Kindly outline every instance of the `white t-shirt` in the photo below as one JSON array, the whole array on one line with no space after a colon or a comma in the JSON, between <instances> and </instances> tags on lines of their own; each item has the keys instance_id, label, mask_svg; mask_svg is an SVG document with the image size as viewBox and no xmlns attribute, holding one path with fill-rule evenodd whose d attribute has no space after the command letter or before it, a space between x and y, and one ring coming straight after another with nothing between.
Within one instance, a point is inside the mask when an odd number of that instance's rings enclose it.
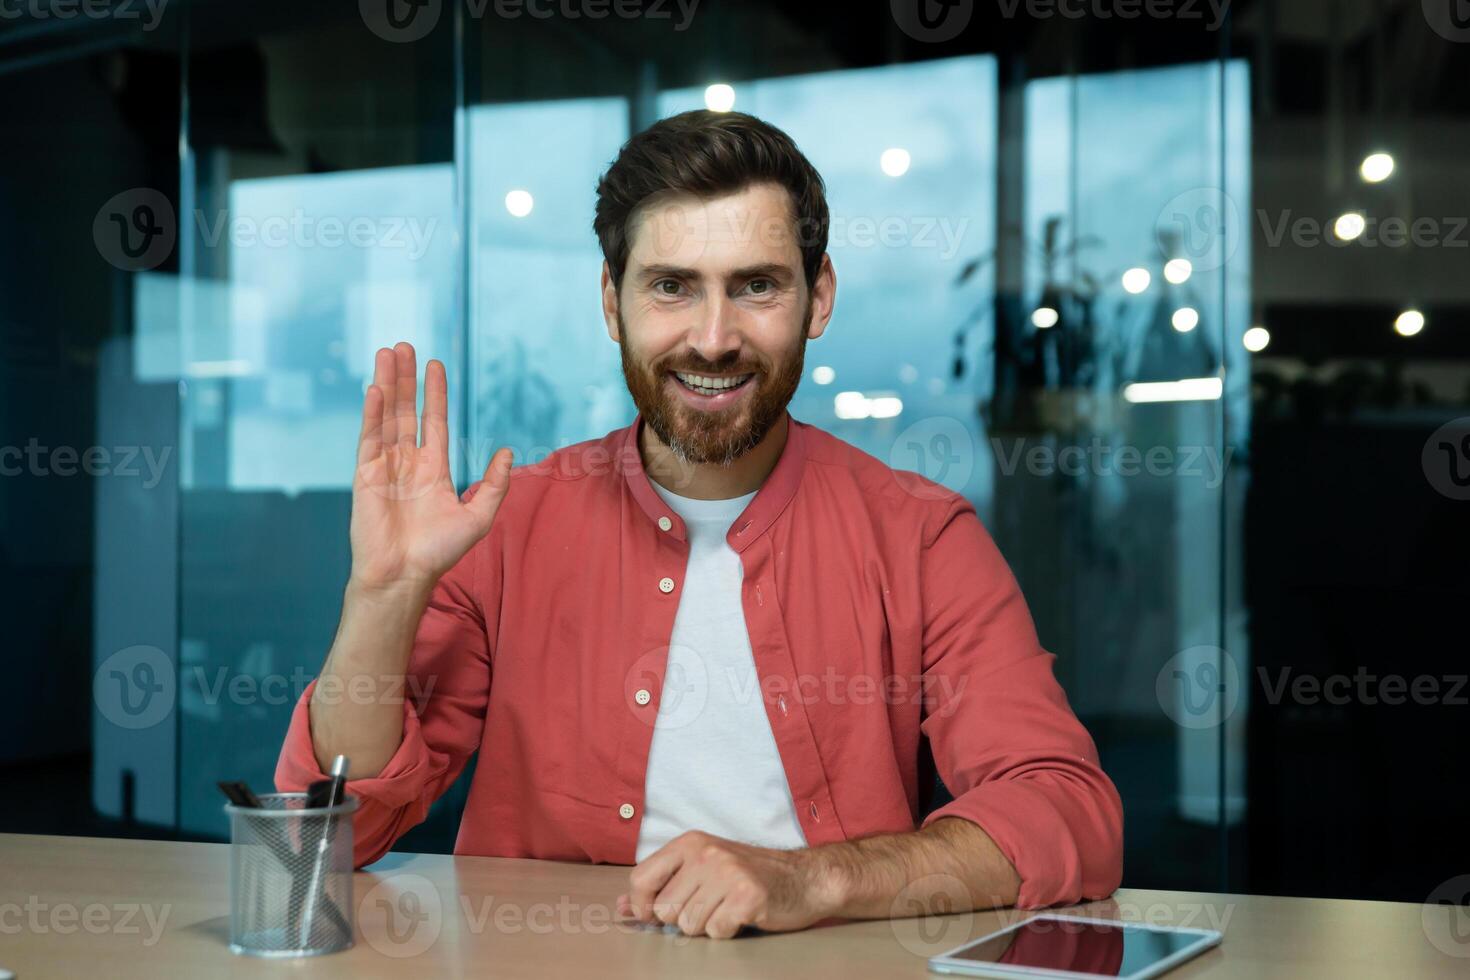
<instances>
[{"instance_id":1,"label":"white t-shirt","mask_svg":"<svg viewBox=\"0 0 1470 980\"><path fill-rule=\"evenodd\" d=\"M635 858L641 861L684 831L699 830L725 838L773 848L800 848L806 845L760 691L741 600L744 566L725 540L730 527L756 494L723 500L700 500L682 497L651 481L655 490L685 522L691 551L673 628L663 688L647 766L644 806Z\"/></svg>"}]
</instances>

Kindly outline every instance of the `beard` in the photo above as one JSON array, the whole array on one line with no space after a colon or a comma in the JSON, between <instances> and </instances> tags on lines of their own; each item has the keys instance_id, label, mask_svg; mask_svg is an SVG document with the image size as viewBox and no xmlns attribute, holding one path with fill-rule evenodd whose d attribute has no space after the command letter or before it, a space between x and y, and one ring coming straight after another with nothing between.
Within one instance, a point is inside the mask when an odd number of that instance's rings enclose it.
<instances>
[{"instance_id":1,"label":"beard","mask_svg":"<svg viewBox=\"0 0 1470 980\"><path fill-rule=\"evenodd\" d=\"M652 366L635 362L627 346L627 328L618 310L619 342L624 379L639 413L681 464L710 464L727 467L756 446L781 419L804 373L804 353L813 310L810 301L804 314L800 338L793 352L777 365L739 361L739 354L718 362L695 362L687 355L677 355L672 364ZM736 404L724 409L709 411L691 408L667 389L670 368L697 374L754 373L748 384L756 386Z\"/></svg>"}]
</instances>

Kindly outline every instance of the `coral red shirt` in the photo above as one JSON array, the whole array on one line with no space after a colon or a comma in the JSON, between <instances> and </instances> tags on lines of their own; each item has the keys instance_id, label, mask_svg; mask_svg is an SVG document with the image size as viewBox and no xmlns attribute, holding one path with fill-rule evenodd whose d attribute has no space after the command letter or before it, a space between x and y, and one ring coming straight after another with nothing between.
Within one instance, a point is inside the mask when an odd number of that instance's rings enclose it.
<instances>
[{"instance_id":1,"label":"coral red shirt","mask_svg":"<svg viewBox=\"0 0 1470 980\"><path fill-rule=\"evenodd\" d=\"M742 602L763 703L808 846L916 828L922 804L921 742L927 738L939 776L956 799L922 818L960 817L980 825L1019 871L1023 908L1106 897L1120 881L1122 805L1088 734L1068 706L1012 574L967 499L919 475L894 469L789 413L787 440L777 464L726 536L743 565ZM479 752L455 853L633 864L642 810L646 767L688 547L684 524L653 489L638 452L641 415L631 425L516 468L492 529L437 585L419 627L407 672L402 743L378 776L348 782L361 804L354 818L356 864L377 861L455 780L473 753ZM315 680L295 708L275 774L280 791L298 791L323 776L313 754L307 705Z\"/></svg>"}]
</instances>

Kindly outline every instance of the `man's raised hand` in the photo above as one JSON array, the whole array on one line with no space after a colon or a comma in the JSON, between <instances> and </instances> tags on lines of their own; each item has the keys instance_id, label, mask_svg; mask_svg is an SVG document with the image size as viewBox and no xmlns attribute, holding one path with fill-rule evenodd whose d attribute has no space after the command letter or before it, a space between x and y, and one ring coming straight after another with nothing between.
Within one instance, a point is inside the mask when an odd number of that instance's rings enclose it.
<instances>
[{"instance_id":1,"label":"man's raised hand","mask_svg":"<svg viewBox=\"0 0 1470 980\"><path fill-rule=\"evenodd\" d=\"M365 394L353 495L351 523L352 581L360 589L372 591L405 589L426 593L489 529L509 487L513 453L508 447L497 450L488 463L481 486L469 501L460 500L450 475L447 383L444 363L430 359L425 370L422 425L416 415L417 374L415 349L408 342L377 351L374 381Z\"/></svg>"}]
</instances>

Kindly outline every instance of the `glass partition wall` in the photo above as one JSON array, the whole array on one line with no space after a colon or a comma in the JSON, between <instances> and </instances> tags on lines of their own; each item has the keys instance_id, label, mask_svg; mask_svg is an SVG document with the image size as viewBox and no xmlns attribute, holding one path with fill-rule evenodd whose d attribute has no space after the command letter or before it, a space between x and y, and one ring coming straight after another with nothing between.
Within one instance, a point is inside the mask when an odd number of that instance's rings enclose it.
<instances>
[{"instance_id":1,"label":"glass partition wall","mask_svg":"<svg viewBox=\"0 0 1470 980\"><path fill-rule=\"evenodd\" d=\"M1243 671L1247 669L1239 548L1247 405L1250 244L1239 223L1250 198L1249 67L1194 39L1170 65L1026 54L1004 42L985 50L917 37L894 21L838 29L765 4L600 20L498 16L493 5L426 4L406 18L267 5L257 18L203 2L181 11L180 186L164 189L177 207L177 262L135 273L130 290L133 334L99 400L126 413L147 401L178 447L176 506L150 515L144 533L171 553L178 575L172 639L118 667L145 664L176 685L177 711L142 731L102 711L94 737L113 746L93 776L98 805L200 837L224 834L214 779L269 784L289 710L330 646L348 565L347 525L358 414L374 348L403 338L449 365L455 476L462 486L504 444L524 463L631 422L634 411L599 310L600 252L591 230L595 182L629 134L660 117L707 104L752 112L787 130L827 179L839 297L832 327L813 345L791 412L899 468L917 470L972 500L1016 572L1059 676L1126 800L1127 885L1211 889L1228 887L1232 836L1245 810ZM463 779L401 848L449 850L463 797ZM98 662L136 644L121 627L98 630ZM127 602L124 575L99 577L98 607ZM99 520L134 521L124 500Z\"/></svg>"}]
</instances>

